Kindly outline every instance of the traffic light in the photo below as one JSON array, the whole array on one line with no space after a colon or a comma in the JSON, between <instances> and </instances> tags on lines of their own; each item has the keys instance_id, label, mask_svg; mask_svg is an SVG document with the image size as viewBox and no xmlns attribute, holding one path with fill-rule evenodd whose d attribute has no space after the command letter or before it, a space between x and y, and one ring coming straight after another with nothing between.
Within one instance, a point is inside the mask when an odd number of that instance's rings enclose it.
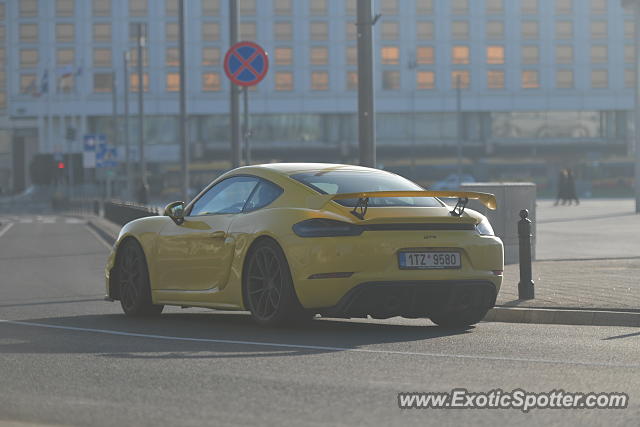
<instances>
[{"instance_id":1,"label":"traffic light","mask_svg":"<svg viewBox=\"0 0 640 427\"><path fill-rule=\"evenodd\" d=\"M62 161L58 161L57 166L58 169L65 169L65 163Z\"/></svg>"}]
</instances>

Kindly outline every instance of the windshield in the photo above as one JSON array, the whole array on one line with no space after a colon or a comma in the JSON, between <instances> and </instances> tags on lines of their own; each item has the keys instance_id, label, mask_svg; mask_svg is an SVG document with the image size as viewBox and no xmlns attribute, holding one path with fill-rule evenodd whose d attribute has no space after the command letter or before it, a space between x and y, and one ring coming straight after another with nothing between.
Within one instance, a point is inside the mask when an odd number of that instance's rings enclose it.
<instances>
[{"instance_id":1,"label":"windshield","mask_svg":"<svg viewBox=\"0 0 640 427\"><path fill-rule=\"evenodd\" d=\"M335 194L380 191L421 191L425 189L412 182L400 176L386 172L374 171L355 171L323 171L295 174L290 177L323 194ZM370 198L368 207L408 206L415 207L439 207L444 206L437 199L430 197L390 197L386 198ZM343 206L353 207L358 203L356 199L335 200Z\"/></svg>"}]
</instances>

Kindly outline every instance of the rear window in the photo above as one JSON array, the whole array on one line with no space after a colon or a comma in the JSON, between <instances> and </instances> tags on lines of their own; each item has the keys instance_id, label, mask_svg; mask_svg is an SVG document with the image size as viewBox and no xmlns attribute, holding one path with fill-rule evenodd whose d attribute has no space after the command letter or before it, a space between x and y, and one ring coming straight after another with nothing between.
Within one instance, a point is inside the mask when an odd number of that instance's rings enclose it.
<instances>
[{"instance_id":1,"label":"rear window","mask_svg":"<svg viewBox=\"0 0 640 427\"><path fill-rule=\"evenodd\" d=\"M295 174L290 177L323 194L335 194L380 191L421 191L425 189L412 182L400 176L384 172L360 171L342 171L337 170L328 172L324 171ZM409 206L414 207L439 207L444 206L437 199L430 197L391 197L387 198L370 198L369 207ZM335 200L343 206L353 207L358 203L356 199Z\"/></svg>"}]
</instances>

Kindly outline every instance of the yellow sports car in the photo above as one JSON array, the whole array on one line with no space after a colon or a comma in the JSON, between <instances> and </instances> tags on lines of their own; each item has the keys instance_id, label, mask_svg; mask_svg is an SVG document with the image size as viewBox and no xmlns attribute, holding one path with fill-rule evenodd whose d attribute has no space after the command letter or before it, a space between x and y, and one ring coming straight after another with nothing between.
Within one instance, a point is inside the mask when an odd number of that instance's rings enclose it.
<instances>
[{"instance_id":1,"label":"yellow sports car","mask_svg":"<svg viewBox=\"0 0 640 427\"><path fill-rule=\"evenodd\" d=\"M426 191L416 184L393 173L351 165L288 163L241 167L226 173L210 184L191 203L173 202L166 207L164 216L147 217L130 222L122 228L106 266L107 300L120 300L124 312L130 316L159 314L165 305L249 311L258 323L278 325L318 314L329 317L388 317L429 318L440 326L455 327L469 325L480 321L494 304L503 275L503 247L485 216L465 208L469 199L475 199L495 210L495 196L483 193ZM456 197L458 201L454 208L445 204L439 197Z\"/></svg>"}]
</instances>

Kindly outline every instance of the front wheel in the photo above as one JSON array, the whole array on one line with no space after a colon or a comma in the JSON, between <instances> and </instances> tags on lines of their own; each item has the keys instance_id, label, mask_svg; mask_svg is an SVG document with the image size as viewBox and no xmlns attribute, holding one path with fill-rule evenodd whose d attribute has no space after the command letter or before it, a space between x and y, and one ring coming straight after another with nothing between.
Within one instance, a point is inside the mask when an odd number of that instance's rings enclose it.
<instances>
[{"instance_id":1,"label":"front wheel","mask_svg":"<svg viewBox=\"0 0 640 427\"><path fill-rule=\"evenodd\" d=\"M150 285L147 265L143 250L137 242L130 240L123 243L123 246L119 249L117 259L117 277L120 302L125 315L134 317L139 316L150 316L159 315L163 309L163 305L154 305L152 302Z\"/></svg>"},{"instance_id":2,"label":"front wheel","mask_svg":"<svg viewBox=\"0 0 640 427\"><path fill-rule=\"evenodd\" d=\"M282 250L276 242L264 239L256 244L247 255L243 277L243 290L245 303L254 318L258 323L269 326L280 326L288 322L293 322L310 318L311 314L306 312L297 298L288 264Z\"/></svg>"},{"instance_id":3,"label":"front wheel","mask_svg":"<svg viewBox=\"0 0 640 427\"><path fill-rule=\"evenodd\" d=\"M488 311L488 308L469 308L459 311L449 312L431 316L430 319L440 327L449 328L461 328L473 325L481 321L486 315Z\"/></svg>"}]
</instances>

